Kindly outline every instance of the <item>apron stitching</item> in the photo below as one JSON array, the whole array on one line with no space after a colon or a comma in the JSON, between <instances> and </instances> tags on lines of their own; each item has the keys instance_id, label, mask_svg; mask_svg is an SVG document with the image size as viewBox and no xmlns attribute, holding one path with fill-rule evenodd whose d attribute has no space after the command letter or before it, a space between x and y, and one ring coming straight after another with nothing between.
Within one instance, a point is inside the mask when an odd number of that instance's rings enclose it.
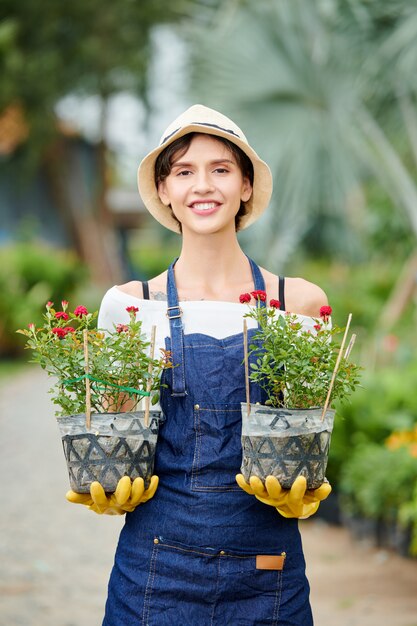
<instances>
[{"instance_id":1,"label":"apron stitching","mask_svg":"<svg viewBox=\"0 0 417 626\"><path fill-rule=\"evenodd\" d=\"M196 467L199 467L200 459L201 436L200 432L199 423L199 410L194 408L194 424L196 436L195 441L195 447L193 460L192 471L192 485L197 482L196 473Z\"/></svg>"},{"instance_id":2,"label":"apron stitching","mask_svg":"<svg viewBox=\"0 0 417 626\"><path fill-rule=\"evenodd\" d=\"M184 349L187 350L197 348L210 348L218 350L225 350L232 349L241 348L241 342L228 346L213 346L213 344L199 344L193 343L192 347L191 345L184 346ZM217 339L218 342L222 340L215 337L213 337L213 339ZM187 336L186 334L185 337Z\"/></svg>"},{"instance_id":3,"label":"apron stitching","mask_svg":"<svg viewBox=\"0 0 417 626\"><path fill-rule=\"evenodd\" d=\"M177 259L168 267L167 284L167 304L168 306L167 313L169 320L171 339L171 346L174 369L172 371L172 395L181 397L187 394L185 387L185 372L184 349L184 330L181 317L182 315L178 300L178 294L175 283L174 266ZM175 315L171 316L170 312L173 309L178 309L179 315ZM179 362L174 356L180 354Z\"/></svg>"},{"instance_id":4,"label":"apron stitching","mask_svg":"<svg viewBox=\"0 0 417 626\"><path fill-rule=\"evenodd\" d=\"M218 588L220 576L220 557L218 557L217 560L217 573L216 588L213 601L213 608L211 618L211 622L210 626L214 626L214 616L216 607L218 591Z\"/></svg>"},{"instance_id":5,"label":"apron stitching","mask_svg":"<svg viewBox=\"0 0 417 626\"><path fill-rule=\"evenodd\" d=\"M192 553L205 556L208 558L219 558L217 559L228 557L226 558L245 559L254 559L257 557L253 555L237 555L225 552L227 553L220 555L219 557L218 553L208 553L190 548L186 548L181 546L173 545L175 544L170 544L165 541L160 541L159 547L164 547L188 553Z\"/></svg>"},{"instance_id":6,"label":"apron stitching","mask_svg":"<svg viewBox=\"0 0 417 626\"><path fill-rule=\"evenodd\" d=\"M149 615L150 609L150 600L152 593L153 585L156 572L156 564L157 548L154 544L151 556L150 567L149 575L147 585L145 591L144 603L143 616L143 622L144 626L148 626Z\"/></svg>"},{"instance_id":7,"label":"apron stitching","mask_svg":"<svg viewBox=\"0 0 417 626\"><path fill-rule=\"evenodd\" d=\"M273 617L275 626L278 624L280 606L281 602L282 584L282 572L279 571L278 574L277 588L275 597L274 610Z\"/></svg>"},{"instance_id":8,"label":"apron stitching","mask_svg":"<svg viewBox=\"0 0 417 626\"><path fill-rule=\"evenodd\" d=\"M218 555L216 554L211 554L196 550L181 547L167 543L162 543L161 546L167 548L183 552L188 553L196 554L204 556L208 558L214 558Z\"/></svg>"},{"instance_id":9,"label":"apron stitching","mask_svg":"<svg viewBox=\"0 0 417 626\"><path fill-rule=\"evenodd\" d=\"M229 491L235 491L240 493L241 490L239 486L229 485L231 486L209 486L201 485L201 484L197 486L193 486L193 491L199 491L203 492L214 491L218 491L222 492Z\"/></svg>"},{"instance_id":10,"label":"apron stitching","mask_svg":"<svg viewBox=\"0 0 417 626\"><path fill-rule=\"evenodd\" d=\"M241 412L241 408L237 409L227 409L219 408L221 409L211 408L202 408L200 407L199 411L206 411L222 413L239 413Z\"/></svg>"},{"instance_id":11,"label":"apron stitching","mask_svg":"<svg viewBox=\"0 0 417 626\"><path fill-rule=\"evenodd\" d=\"M181 357L181 365L180 369L181 371L182 385L182 389L185 390L185 375L184 350L184 341L180 341ZM183 331L182 329L182 333L183 335Z\"/></svg>"}]
</instances>

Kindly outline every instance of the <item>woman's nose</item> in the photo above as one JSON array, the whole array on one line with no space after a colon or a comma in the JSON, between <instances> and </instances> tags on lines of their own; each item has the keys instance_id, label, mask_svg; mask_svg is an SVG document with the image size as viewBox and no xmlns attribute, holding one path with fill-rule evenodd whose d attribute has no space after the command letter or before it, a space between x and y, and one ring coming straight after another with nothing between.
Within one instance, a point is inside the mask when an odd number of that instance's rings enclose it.
<instances>
[{"instance_id":1,"label":"woman's nose","mask_svg":"<svg viewBox=\"0 0 417 626\"><path fill-rule=\"evenodd\" d=\"M196 173L193 186L193 192L204 193L208 191L212 191L214 186L210 176L208 172L203 171Z\"/></svg>"}]
</instances>

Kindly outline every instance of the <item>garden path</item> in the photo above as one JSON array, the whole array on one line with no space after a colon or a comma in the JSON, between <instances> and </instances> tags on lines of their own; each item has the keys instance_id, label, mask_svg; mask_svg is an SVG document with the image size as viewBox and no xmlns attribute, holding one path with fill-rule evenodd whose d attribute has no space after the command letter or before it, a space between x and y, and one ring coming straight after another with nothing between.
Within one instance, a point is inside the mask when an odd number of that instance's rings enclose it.
<instances>
[{"instance_id":1,"label":"garden path","mask_svg":"<svg viewBox=\"0 0 417 626\"><path fill-rule=\"evenodd\" d=\"M112 565L114 552L123 517L99 517L83 508L66 502L67 478L59 435L53 416L54 409L47 392L50 383L43 372L29 368L11 378L0 381L0 471L3 487L0 524L0 626L100 626L104 607L108 575ZM417 561L413 561L354 542L343 528L334 527L313 519L301 523L312 591L312 601L316 626L417 626Z\"/></svg>"}]
</instances>

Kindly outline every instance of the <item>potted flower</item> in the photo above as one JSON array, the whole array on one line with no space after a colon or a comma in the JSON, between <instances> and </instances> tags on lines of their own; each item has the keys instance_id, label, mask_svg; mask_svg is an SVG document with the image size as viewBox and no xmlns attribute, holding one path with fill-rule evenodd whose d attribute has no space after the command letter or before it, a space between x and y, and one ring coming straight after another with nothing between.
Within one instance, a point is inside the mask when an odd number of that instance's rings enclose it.
<instances>
[{"instance_id":1,"label":"potted flower","mask_svg":"<svg viewBox=\"0 0 417 626\"><path fill-rule=\"evenodd\" d=\"M68 468L71 490L80 493L88 493L91 482L99 481L106 492L114 492L120 478L126 475L133 479L141 476L147 486L151 477L161 411L150 410L150 405L156 404L159 398L160 376L162 369L170 365L169 356L164 350L160 359L154 359L154 327L151 342L147 341L142 331L141 322L135 318L138 310L135 306L127 307L129 323L116 325L111 333L96 328L97 312L91 313L83 306L78 306L72 311L68 310L68 301L61 301L62 310L55 310L53 302L47 302L43 326L38 328L33 324L17 331L27 337L25 348L32 349L32 360L57 379L51 389L53 403L58 407L56 414ZM138 402L145 397L145 410L138 410Z\"/></svg>"},{"instance_id":2,"label":"potted flower","mask_svg":"<svg viewBox=\"0 0 417 626\"><path fill-rule=\"evenodd\" d=\"M248 344L245 318L245 361L247 402L242 404L242 439L243 457L241 470L246 482L253 474L264 480L269 475L276 476L283 488L290 488L296 477L301 474L307 478L307 489L314 489L324 482L335 410L330 407L330 401L346 399L359 382L359 367L348 359L355 339L354 334L347 349L343 352L351 316L345 329L331 325L331 306L322 307L317 318L312 318L310 327L306 327L300 316L279 310L280 302L272 299L268 306L260 307L260 302L266 300L266 293L257 291L250 294L242 294L240 300L249 304L253 296L257 306L249 306L249 312L244 316L256 320L257 325ZM250 381L258 383L265 392L267 398L264 405L250 403ZM340 346L337 341L338 336L343 333L343 340Z\"/></svg>"}]
</instances>

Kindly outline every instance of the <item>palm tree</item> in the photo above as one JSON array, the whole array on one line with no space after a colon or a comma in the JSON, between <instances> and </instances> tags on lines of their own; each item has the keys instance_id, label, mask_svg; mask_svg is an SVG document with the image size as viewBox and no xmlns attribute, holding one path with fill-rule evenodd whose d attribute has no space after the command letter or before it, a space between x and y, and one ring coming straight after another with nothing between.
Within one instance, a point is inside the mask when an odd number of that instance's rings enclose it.
<instances>
[{"instance_id":1,"label":"palm tree","mask_svg":"<svg viewBox=\"0 0 417 626\"><path fill-rule=\"evenodd\" d=\"M211 26L188 32L192 51L192 83L194 92L208 104L221 109L250 131L249 139L271 166L275 184L271 210L261 219L256 231L241 234L255 250L259 239L263 241L264 261L274 268L284 263L314 222L319 225L318 234L334 248L355 253L353 232L359 232L360 215L363 210L364 184L370 176L377 176L397 203L406 211L413 232L417 237L417 188L397 148L383 129L386 108L378 109L385 102L391 112L398 103L417 157L417 126L410 91L403 89L405 80L415 89L416 79L412 72L413 62L417 55L417 18L409 19L410 11L406 1L369 3L361 0L316 2L305 0L259 0L255 3L240 1L224 3L212 16ZM381 79L388 94L376 88ZM395 73L398 63L402 69L401 74Z\"/></svg>"}]
</instances>

